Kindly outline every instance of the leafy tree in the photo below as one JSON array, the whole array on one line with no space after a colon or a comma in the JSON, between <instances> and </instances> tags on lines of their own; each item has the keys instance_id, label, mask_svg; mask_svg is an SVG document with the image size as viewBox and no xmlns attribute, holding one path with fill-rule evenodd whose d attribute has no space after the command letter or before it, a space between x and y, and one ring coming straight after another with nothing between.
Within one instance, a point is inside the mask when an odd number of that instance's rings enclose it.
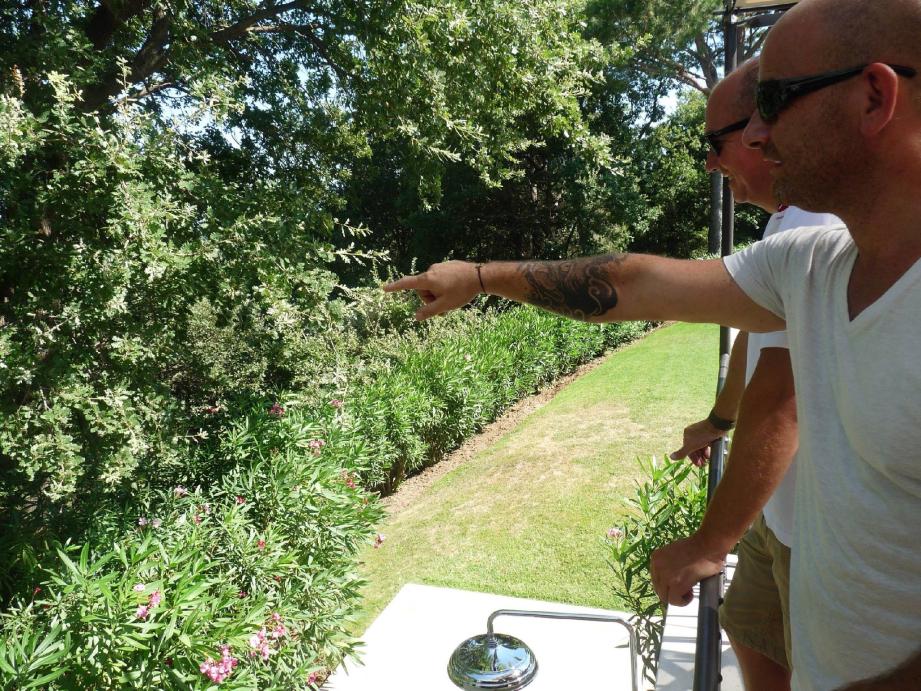
<instances>
[{"instance_id":1,"label":"leafy tree","mask_svg":"<svg viewBox=\"0 0 921 691\"><path fill-rule=\"evenodd\" d=\"M708 188L705 166L707 147L703 139L705 100L699 93L689 92L684 95L673 115L652 130L649 136L642 140L638 154L632 161L631 174L637 185L631 213L633 234L630 245L631 250L680 257L703 256L707 251L707 237L710 211L708 198L703 192ZM736 208L735 231L736 242L746 243L758 239L766 219L764 211L749 205L741 205Z\"/></svg>"},{"instance_id":2,"label":"leafy tree","mask_svg":"<svg viewBox=\"0 0 921 691\"><path fill-rule=\"evenodd\" d=\"M121 501L195 471L205 480L212 465L191 462L202 442L254 401L271 400L279 390L322 387L338 359L336 341L348 307L334 298L344 263L376 259L362 249L360 224L339 222L350 178L382 151L398 151L397 174L429 204L438 200L448 168L488 189L522 177L521 157L555 138L569 141L569 155L593 171L607 162L606 140L584 121L578 101L596 77L603 51L578 37L578 6L562 0L472 2L468 0L304 2L60 1L38 0L0 10L0 166L0 514L5 534L31 538L75 534L103 500Z\"/></svg>"}]
</instances>

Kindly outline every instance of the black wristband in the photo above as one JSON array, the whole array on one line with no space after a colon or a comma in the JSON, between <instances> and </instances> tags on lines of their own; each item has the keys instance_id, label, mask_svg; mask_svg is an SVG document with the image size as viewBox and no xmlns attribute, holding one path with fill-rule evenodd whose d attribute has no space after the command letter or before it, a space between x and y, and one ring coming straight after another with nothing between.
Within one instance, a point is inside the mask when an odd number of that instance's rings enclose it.
<instances>
[{"instance_id":1,"label":"black wristband","mask_svg":"<svg viewBox=\"0 0 921 691\"><path fill-rule=\"evenodd\" d=\"M475 266L477 273L482 292L485 293L487 292L484 285L481 273L481 269L483 265L482 263L477 263Z\"/></svg>"},{"instance_id":2,"label":"black wristband","mask_svg":"<svg viewBox=\"0 0 921 691\"><path fill-rule=\"evenodd\" d=\"M733 429L735 425L735 421L722 418L715 413L715 411L711 410L707 419L710 424L715 428L722 431L729 431Z\"/></svg>"}]
</instances>

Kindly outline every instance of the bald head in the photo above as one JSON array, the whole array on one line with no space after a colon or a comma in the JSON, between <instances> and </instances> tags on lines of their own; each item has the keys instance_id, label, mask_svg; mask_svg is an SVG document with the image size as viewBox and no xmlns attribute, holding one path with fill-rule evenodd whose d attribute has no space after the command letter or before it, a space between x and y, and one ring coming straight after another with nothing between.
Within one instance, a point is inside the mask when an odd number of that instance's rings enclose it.
<instances>
[{"instance_id":1,"label":"bald head","mask_svg":"<svg viewBox=\"0 0 921 691\"><path fill-rule=\"evenodd\" d=\"M726 111L727 120L740 120L751 115L755 108L755 99L758 77L758 58L754 57L743 63L715 86L711 95L711 101L722 104Z\"/></svg>"},{"instance_id":2,"label":"bald head","mask_svg":"<svg viewBox=\"0 0 921 691\"><path fill-rule=\"evenodd\" d=\"M804 0L781 21L808 21L819 30L823 53L827 62L823 68L831 69L872 62L888 62L918 67L921 62L921 0Z\"/></svg>"}]
</instances>

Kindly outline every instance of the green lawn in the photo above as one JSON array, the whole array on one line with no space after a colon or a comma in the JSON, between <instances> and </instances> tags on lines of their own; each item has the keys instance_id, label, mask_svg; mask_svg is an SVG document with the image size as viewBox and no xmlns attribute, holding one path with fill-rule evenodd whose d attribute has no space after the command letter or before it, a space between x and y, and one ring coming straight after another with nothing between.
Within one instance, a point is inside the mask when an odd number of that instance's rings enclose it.
<instances>
[{"instance_id":1,"label":"green lawn","mask_svg":"<svg viewBox=\"0 0 921 691\"><path fill-rule=\"evenodd\" d=\"M527 417L519 426L465 464L435 481L413 505L388 517L379 529L387 536L383 547L363 553L363 574L367 580L364 610L355 628L362 632L405 583L412 582L615 609L623 607L610 590L603 535L625 512L624 497L633 495L633 481L638 475L637 458L666 453L678 448L683 426L706 415L714 395L718 365L718 327L680 324L664 328L609 356L603 364L560 391L549 404Z\"/></svg>"}]
</instances>

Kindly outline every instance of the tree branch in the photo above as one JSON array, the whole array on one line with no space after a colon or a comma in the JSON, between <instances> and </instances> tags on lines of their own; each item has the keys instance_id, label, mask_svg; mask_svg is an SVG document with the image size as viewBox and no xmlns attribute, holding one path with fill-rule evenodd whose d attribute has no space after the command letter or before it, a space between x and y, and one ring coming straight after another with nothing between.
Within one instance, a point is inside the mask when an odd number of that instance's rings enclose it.
<instances>
[{"instance_id":1,"label":"tree branch","mask_svg":"<svg viewBox=\"0 0 921 691\"><path fill-rule=\"evenodd\" d=\"M708 89L712 89L718 81L719 77L716 65L714 53L707 43L704 34L697 34L694 39L696 48L695 52L701 67Z\"/></svg>"},{"instance_id":2,"label":"tree branch","mask_svg":"<svg viewBox=\"0 0 921 691\"><path fill-rule=\"evenodd\" d=\"M302 9L303 10L310 9L311 3L304 0L293 0L293 1L276 5L267 6L262 10L239 20L233 24L210 34L210 38L215 42L222 43L238 39L244 36L259 22L279 15L290 10Z\"/></svg>"},{"instance_id":3,"label":"tree branch","mask_svg":"<svg viewBox=\"0 0 921 691\"><path fill-rule=\"evenodd\" d=\"M653 77L664 78L671 78L681 83L691 87L709 97L711 88L700 76L695 74L676 61L667 60L658 58L649 58L639 61L638 68Z\"/></svg>"},{"instance_id":4,"label":"tree branch","mask_svg":"<svg viewBox=\"0 0 921 691\"><path fill-rule=\"evenodd\" d=\"M154 10L154 18L149 35L132 60L128 81L132 84L144 81L154 73L162 68L168 62L168 51L166 47L169 42L172 19L163 6L159 4ZM93 86L87 87L84 91L80 106L83 111L90 112L97 110L119 91L122 85L120 75L112 70Z\"/></svg>"},{"instance_id":5,"label":"tree branch","mask_svg":"<svg viewBox=\"0 0 921 691\"><path fill-rule=\"evenodd\" d=\"M101 0L99 5L89 18L85 28L85 33L96 51L101 51L107 46L118 29L131 19L139 15L151 5L154 0L128 0L114 4L118 9L114 8L111 0Z\"/></svg>"},{"instance_id":6,"label":"tree branch","mask_svg":"<svg viewBox=\"0 0 921 691\"><path fill-rule=\"evenodd\" d=\"M758 54L767 36L767 31L760 32L744 50L744 56L746 60Z\"/></svg>"},{"instance_id":7,"label":"tree branch","mask_svg":"<svg viewBox=\"0 0 921 691\"><path fill-rule=\"evenodd\" d=\"M132 103L140 100L145 97L170 88L178 88L178 83L173 81L165 81L154 84L146 85L142 88L132 93L126 95L117 103Z\"/></svg>"}]
</instances>

